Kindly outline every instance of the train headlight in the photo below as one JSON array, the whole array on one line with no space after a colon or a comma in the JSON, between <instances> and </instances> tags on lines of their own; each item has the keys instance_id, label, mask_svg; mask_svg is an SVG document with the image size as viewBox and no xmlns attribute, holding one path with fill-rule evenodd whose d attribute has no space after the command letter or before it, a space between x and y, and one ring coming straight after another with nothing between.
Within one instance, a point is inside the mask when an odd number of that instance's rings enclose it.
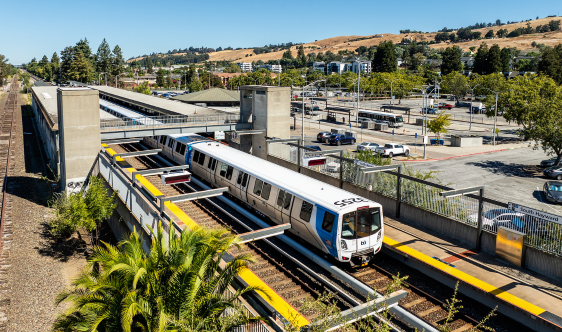
<instances>
[{"instance_id":1,"label":"train headlight","mask_svg":"<svg viewBox=\"0 0 562 332\"><path fill-rule=\"evenodd\" d=\"M347 245L345 240L341 240L341 247L343 250L347 250L347 248L348 250Z\"/></svg>"},{"instance_id":2,"label":"train headlight","mask_svg":"<svg viewBox=\"0 0 562 332\"><path fill-rule=\"evenodd\" d=\"M377 242L380 241L382 232L380 230L377 236Z\"/></svg>"}]
</instances>

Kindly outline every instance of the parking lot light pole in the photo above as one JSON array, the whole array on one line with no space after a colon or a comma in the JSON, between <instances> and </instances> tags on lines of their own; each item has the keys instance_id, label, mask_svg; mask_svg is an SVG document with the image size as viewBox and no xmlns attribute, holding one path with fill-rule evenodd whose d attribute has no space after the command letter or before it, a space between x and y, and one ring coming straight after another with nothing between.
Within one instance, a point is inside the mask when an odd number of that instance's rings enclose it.
<instances>
[{"instance_id":1,"label":"parking lot light pole","mask_svg":"<svg viewBox=\"0 0 562 332\"><path fill-rule=\"evenodd\" d=\"M479 196L477 224L476 248L477 252L481 250L481 240L482 226L483 210L483 206L484 186L476 186L462 189L445 191L439 193L440 196L447 198L469 194L478 192Z\"/></svg>"},{"instance_id":2,"label":"parking lot light pole","mask_svg":"<svg viewBox=\"0 0 562 332\"><path fill-rule=\"evenodd\" d=\"M497 110L498 106L497 107L498 99L498 95L505 92L512 91L511 89L506 90L502 91L492 91L491 89L485 88L487 90L495 94L495 100L494 119L493 136L492 135L493 140L493 144L495 147L496 143L496 138L495 140L496 134L497 114Z\"/></svg>"},{"instance_id":3,"label":"parking lot light pole","mask_svg":"<svg viewBox=\"0 0 562 332\"><path fill-rule=\"evenodd\" d=\"M400 78L397 78L393 80L388 79L384 79L389 82L390 82L391 86L391 104L394 105L393 92L393 82L397 81Z\"/></svg>"},{"instance_id":4,"label":"parking lot light pole","mask_svg":"<svg viewBox=\"0 0 562 332\"><path fill-rule=\"evenodd\" d=\"M302 141L303 146L305 141L304 138L304 121L305 109L304 96L304 92L306 87L310 86L322 81L326 81L324 80L318 80L311 83L304 86L303 85L302 100L302 110L301 121L302 137L301 139Z\"/></svg>"},{"instance_id":5,"label":"parking lot light pole","mask_svg":"<svg viewBox=\"0 0 562 332\"><path fill-rule=\"evenodd\" d=\"M474 89L480 84L477 84L472 87L472 89L468 84L467 87L471 89L471 95L470 112L469 131L471 131L472 119L472 114L473 110L472 109L473 105Z\"/></svg>"}]
</instances>

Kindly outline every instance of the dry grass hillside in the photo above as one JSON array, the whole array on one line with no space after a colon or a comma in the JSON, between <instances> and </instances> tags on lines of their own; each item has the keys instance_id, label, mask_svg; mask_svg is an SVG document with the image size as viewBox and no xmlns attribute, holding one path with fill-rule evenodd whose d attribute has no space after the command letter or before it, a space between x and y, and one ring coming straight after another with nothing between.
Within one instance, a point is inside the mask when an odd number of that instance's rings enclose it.
<instances>
[{"instance_id":1,"label":"dry grass hillside","mask_svg":"<svg viewBox=\"0 0 562 332\"><path fill-rule=\"evenodd\" d=\"M346 50L353 51L360 46L364 46L368 47L377 45L381 42L390 40L394 43L398 43L404 38L409 38L420 41L429 41L434 40L436 33L421 34L416 33L406 34L391 34L381 33L382 37L374 37L378 35L362 36L342 36L329 38L304 44L306 54L313 52L325 52L329 51L336 53L341 50ZM467 52L471 46L479 46L483 42L489 45L497 44L501 47L516 47L522 50L527 50L532 49L531 45L534 40L538 44L544 44L548 46L552 46L562 43L562 31L532 34L512 38L490 39L477 40L459 43L454 43ZM251 49L231 50L227 50L211 53L209 61L218 61L222 60L231 61L235 61L239 60L248 62L260 60L266 61L280 59L284 51L268 53L256 54ZM510 31L518 28L527 26L527 22L508 24L498 27L494 27L478 29L473 31L480 31L483 37L490 30L494 30L494 34L500 29L506 29ZM562 20L562 17L550 17L529 21L532 27L548 24L549 20ZM448 43L440 43L429 45L433 48L449 47L454 44ZM294 57L297 53L296 47L291 47ZM127 61L141 60L143 57L132 59ZM359 38L367 38L363 40L351 41Z\"/></svg>"}]
</instances>

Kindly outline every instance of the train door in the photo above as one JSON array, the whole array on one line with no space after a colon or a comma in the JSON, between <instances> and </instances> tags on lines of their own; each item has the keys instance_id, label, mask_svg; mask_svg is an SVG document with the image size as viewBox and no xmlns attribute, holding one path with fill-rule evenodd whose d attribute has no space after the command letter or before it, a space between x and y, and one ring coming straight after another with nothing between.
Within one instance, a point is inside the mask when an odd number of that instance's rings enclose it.
<instances>
[{"instance_id":1,"label":"train door","mask_svg":"<svg viewBox=\"0 0 562 332\"><path fill-rule=\"evenodd\" d=\"M235 169L231 166L223 162L220 162L219 176L217 180L217 186L220 187L227 187L229 188L229 192L234 193L235 191L235 186L233 185L232 178L234 170Z\"/></svg>"},{"instance_id":2,"label":"train door","mask_svg":"<svg viewBox=\"0 0 562 332\"><path fill-rule=\"evenodd\" d=\"M206 168L207 168L204 179L214 186L216 185L215 173L217 164L217 160L213 157L209 157Z\"/></svg>"},{"instance_id":3,"label":"train door","mask_svg":"<svg viewBox=\"0 0 562 332\"><path fill-rule=\"evenodd\" d=\"M268 207L268 202L270 199L272 191L272 187L270 183L265 182L260 179L256 178L254 184L253 193L255 197L252 200L253 205L254 203L256 209L265 215L267 215L274 219L275 215L272 210L270 211Z\"/></svg>"},{"instance_id":4,"label":"train door","mask_svg":"<svg viewBox=\"0 0 562 332\"><path fill-rule=\"evenodd\" d=\"M173 138L169 137L167 141L167 143L163 148L163 150L164 154L173 159L173 148L176 141Z\"/></svg>"},{"instance_id":5,"label":"train door","mask_svg":"<svg viewBox=\"0 0 562 332\"><path fill-rule=\"evenodd\" d=\"M176 154L174 160L180 164L183 164L184 162L184 158L186 147L187 146L183 143L178 142L177 141L175 150Z\"/></svg>"},{"instance_id":6,"label":"train door","mask_svg":"<svg viewBox=\"0 0 562 332\"><path fill-rule=\"evenodd\" d=\"M332 256L337 257L337 226L338 216L337 214L322 207L317 205L316 216L316 230L322 242L326 247Z\"/></svg>"},{"instance_id":7,"label":"train door","mask_svg":"<svg viewBox=\"0 0 562 332\"><path fill-rule=\"evenodd\" d=\"M247 185L249 181L248 180L248 174L240 170L238 170L236 185L235 184L236 190L236 196L245 202L247 201L246 192Z\"/></svg>"},{"instance_id":8,"label":"train door","mask_svg":"<svg viewBox=\"0 0 562 332\"><path fill-rule=\"evenodd\" d=\"M313 204L302 199L298 197L295 197L292 210L291 211L291 221L292 229L297 232L299 236L316 247L326 252L326 248L318 242L317 237L311 232L311 228L310 223L312 216L315 211Z\"/></svg>"},{"instance_id":9,"label":"train door","mask_svg":"<svg viewBox=\"0 0 562 332\"><path fill-rule=\"evenodd\" d=\"M159 148L163 149L164 145L165 145L168 138L167 136L163 135L161 135L158 143L157 144L157 148Z\"/></svg>"},{"instance_id":10,"label":"train door","mask_svg":"<svg viewBox=\"0 0 562 332\"><path fill-rule=\"evenodd\" d=\"M292 194L281 189L279 189L277 200L275 206L275 215L276 219L283 223L289 223L291 222L290 218L291 204L293 200L293 196Z\"/></svg>"}]
</instances>

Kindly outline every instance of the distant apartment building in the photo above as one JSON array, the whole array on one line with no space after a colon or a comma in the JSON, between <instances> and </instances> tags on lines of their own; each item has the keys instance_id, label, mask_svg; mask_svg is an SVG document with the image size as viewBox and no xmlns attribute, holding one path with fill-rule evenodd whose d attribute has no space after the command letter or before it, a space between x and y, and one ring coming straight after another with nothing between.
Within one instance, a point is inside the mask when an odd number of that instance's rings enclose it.
<instances>
[{"instance_id":1,"label":"distant apartment building","mask_svg":"<svg viewBox=\"0 0 562 332\"><path fill-rule=\"evenodd\" d=\"M322 73L326 73L326 64L323 62L313 62L313 63L312 67L313 71L318 70L324 72Z\"/></svg>"},{"instance_id":2,"label":"distant apartment building","mask_svg":"<svg viewBox=\"0 0 562 332\"><path fill-rule=\"evenodd\" d=\"M251 72L252 70L252 63L246 63L240 62L242 63L235 63L241 68L242 72Z\"/></svg>"},{"instance_id":3,"label":"distant apartment building","mask_svg":"<svg viewBox=\"0 0 562 332\"><path fill-rule=\"evenodd\" d=\"M331 74L335 73L340 75L347 71L351 71L351 64L338 61L333 61L329 63L328 62L326 69L326 74L330 75Z\"/></svg>"},{"instance_id":4,"label":"distant apartment building","mask_svg":"<svg viewBox=\"0 0 562 332\"><path fill-rule=\"evenodd\" d=\"M474 64L474 57L470 56L466 57L461 57L461 61L465 69L472 69Z\"/></svg>"},{"instance_id":5,"label":"distant apartment building","mask_svg":"<svg viewBox=\"0 0 562 332\"><path fill-rule=\"evenodd\" d=\"M281 73L282 71L282 67L281 65L277 65L265 64L266 65L261 65L258 67L263 68L264 68L272 72Z\"/></svg>"},{"instance_id":6,"label":"distant apartment building","mask_svg":"<svg viewBox=\"0 0 562 332\"><path fill-rule=\"evenodd\" d=\"M224 87L229 88L230 88L230 84L232 79L241 75L243 75L240 73L217 73L212 75L218 77L221 81Z\"/></svg>"},{"instance_id":7,"label":"distant apartment building","mask_svg":"<svg viewBox=\"0 0 562 332\"><path fill-rule=\"evenodd\" d=\"M398 57L397 60L397 65L398 67L402 66L402 65L404 62L402 58Z\"/></svg>"},{"instance_id":8,"label":"distant apartment building","mask_svg":"<svg viewBox=\"0 0 562 332\"><path fill-rule=\"evenodd\" d=\"M363 73L371 73L372 69L372 65L371 61L360 60L356 60L351 63L351 71L358 75L359 71L359 70Z\"/></svg>"}]
</instances>

